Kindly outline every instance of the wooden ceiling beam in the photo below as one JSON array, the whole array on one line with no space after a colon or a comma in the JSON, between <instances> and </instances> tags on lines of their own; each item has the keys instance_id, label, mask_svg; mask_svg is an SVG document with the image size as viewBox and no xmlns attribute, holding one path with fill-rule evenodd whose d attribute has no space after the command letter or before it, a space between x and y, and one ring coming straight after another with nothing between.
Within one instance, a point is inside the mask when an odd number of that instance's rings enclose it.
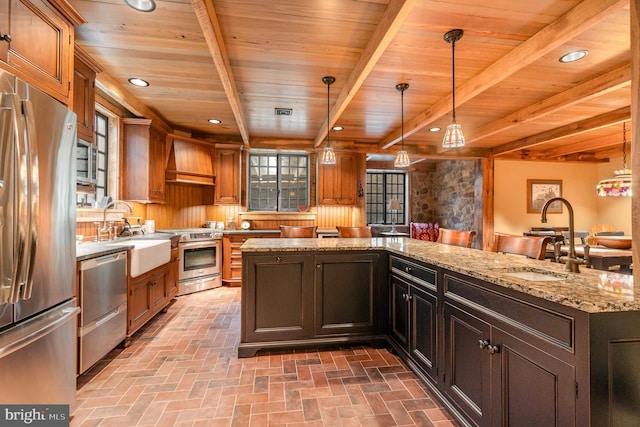
<instances>
[{"instance_id":1,"label":"wooden ceiling beam","mask_svg":"<svg viewBox=\"0 0 640 427\"><path fill-rule=\"evenodd\" d=\"M631 65L628 63L605 74L600 75L579 85L513 113L477 129L472 129L466 133L466 142L471 143L507 130L518 125L553 113L564 108L580 103L592 98L603 95L631 84Z\"/></svg>"},{"instance_id":2,"label":"wooden ceiling beam","mask_svg":"<svg viewBox=\"0 0 640 427\"><path fill-rule=\"evenodd\" d=\"M211 0L190 0L199 23L201 27L210 53L222 84L244 144L248 146L250 143L250 137L237 87L223 39L215 9Z\"/></svg>"},{"instance_id":3,"label":"wooden ceiling beam","mask_svg":"<svg viewBox=\"0 0 640 427\"><path fill-rule=\"evenodd\" d=\"M544 55L560 46L628 4L630 0L584 0L568 12L551 23L482 71L455 89L456 99L456 106L459 106L523 68L534 62ZM420 130L451 111L452 101L452 94L447 94L428 109L407 121L404 126L406 137ZM385 137L379 144L381 148L386 149L401 140L401 126Z\"/></svg>"},{"instance_id":4,"label":"wooden ceiling beam","mask_svg":"<svg viewBox=\"0 0 640 427\"><path fill-rule=\"evenodd\" d=\"M512 152L522 150L554 140L564 138L620 123L629 119L631 114L631 107L627 106L614 111L563 126L502 145L492 149L493 155L497 157Z\"/></svg>"},{"instance_id":5,"label":"wooden ceiling beam","mask_svg":"<svg viewBox=\"0 0 640 427\"><path fill-rule=\"evenodd\" d=\"M360 88L401 27L418 0L391 0L375 30L364 49L356 65L349 76L330 112L330 118L324 120L314 140L314 146L319 147L327 135L327 129L335 124Z\"/></svg>"}]
</instances>

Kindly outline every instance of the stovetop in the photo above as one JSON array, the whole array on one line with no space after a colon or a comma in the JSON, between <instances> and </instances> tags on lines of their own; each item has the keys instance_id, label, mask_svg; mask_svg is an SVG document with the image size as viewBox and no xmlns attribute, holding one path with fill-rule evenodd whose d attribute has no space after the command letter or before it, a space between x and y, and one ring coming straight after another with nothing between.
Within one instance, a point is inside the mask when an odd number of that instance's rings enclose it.
<instances>
[{"instance_id":1,"label":"stovetop","mask_svg":"<svg viewBox=\"0 0 640 427\"><path fill-rule=\"evenodd\" d=\"M213 240L222 239L222 231L210 228L185 228L183 229L169 229L157 230L163 232L179 234L181 236L180 241Z\"/></svg>"}]
</instances>

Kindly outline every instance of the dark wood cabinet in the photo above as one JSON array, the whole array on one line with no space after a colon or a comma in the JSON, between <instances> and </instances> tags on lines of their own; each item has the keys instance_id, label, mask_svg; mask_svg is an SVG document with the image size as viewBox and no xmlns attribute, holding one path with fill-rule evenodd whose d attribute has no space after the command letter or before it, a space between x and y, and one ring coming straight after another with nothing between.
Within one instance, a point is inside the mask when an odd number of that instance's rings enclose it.
<instances>
[{"instance_id":1,"label":"dark wood cabinet","mask_svg":"<svg viewBox=\"0 0 640 427\"><path fill-rule=\"evenodd\" d=\"M358 153L346 152L336 152L336 165L318 165L318 176L317 197L319 205L356 205L358 189L359 165L360 156Z\"/></svg>"},{"instance_id":2,"label":"dark wood cabinet","mask_svg":"<svg viewBox=\"0 0 640 427\"><path fill-rule=\"evenodd\" d=\"M242 324L241 341L238 352L239 357L253 356L259 349L286 347L301 347L321 344L384 340L386 333L386 309L388 302L382 274L386 274L386 257L379 253L319 254L311 252L297 253L286 252L272 253L267 254L243 254Z\"/></svg>"},{"instance_id":3,"label":"dark wood cabinet","mask_svg":"<svg viewBox=\"0 0 640 427\"><path fill-rule=\"evenodd\" d=\"M156 128L149 119L126 118L122 120L124 124L123 183L123 199L145 203L165 203L165 176L166 158L165 153L166 133Z\"/></svg>"},{"instance_id":4,"label":"dark wood cabinet","mask_svg":"<svg viewBox=\"0 0 640 427\"><path fill-rule=\"evenodd\" d=\"M217 145L215 152L215 159L216 181L215 195L214 204L240 204L240 150L237 146L233 148Z\"/></svg>"},{"instance_id":5,"label":"dark wood cabinet","mask_svg":"<svg viewBox=\"0 0 640 427\"><path fill-rule=\"evenodd\" d=\"M391 271L390 278L390 322L389 333L390 337L401 351L414 363L435 383L437 382L438 364L437 360L438 314L437 277L435 269L393 256L390 256Z\"/></svg>"},{"instance_id":6,"label":"dark wood cabinet","mask_svg":"<svg viewBox=\"0 0 640 427\"><path fill-rule=\"evenodd\" d=\"M11 36L11 42L0 41L0 60L6 64L5 68L68 105L73 69L73 52L74 26L85 22L66 2L58 1L51 3L44 0L4 0L0 6L0 34Z\"/></svg>"}]
</instances>

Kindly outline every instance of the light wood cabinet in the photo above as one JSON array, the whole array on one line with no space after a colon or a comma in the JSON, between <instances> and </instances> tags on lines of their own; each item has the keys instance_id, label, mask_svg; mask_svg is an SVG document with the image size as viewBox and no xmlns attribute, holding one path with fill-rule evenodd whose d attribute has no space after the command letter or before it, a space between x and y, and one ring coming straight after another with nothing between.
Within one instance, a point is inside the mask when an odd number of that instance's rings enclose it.
<instances>
[{"instance_id":1,"label":"light wood cabinet","mask_svg":"<svg viewBox=\"0 0 640 427\"><path fill-rule=\"evenodd\" d=\"M165 203L165 169L166 161L165 150L166 134L152 125L151 119L137 119L123 118L124 126L123 181L123 199L147 203Z\"/></svg>"},{"instance_id":2,"label":"light wood cabinet","mask_svg":"<svg viewBox=\"0 0 640 427\"><path fill-rule=\"evenodd\" d=\"M357 201L359 169L359 157L358 153L343 152L336 152L336 165L318 165L318 183L317 196L319 205L356 205Z\"/></svg>"},{"instance_id":3,"label":"light wood cabinet","mask_svg":"<svg viewBox=\"0 0 640 427\"><path fill-rule=\"evenodd\" d=\"M72 108L77 116L77 134L78 138L95 144L94 122L95 124L95 84L96 74L101 71L100 66L82 50L76 46L75 50L74 65L73 90L73 99Z\"/></svg>"},{"instance_id":4,"label":"light wood cabinet","mask_svg":"<svg viewBox=\"0 0 640 427\"><path fill-rule=\"evenodd\" d=\"M224 148L216 145L215 159L216 179L215 197L214 204L240 204L240 148Z\"/></svg>"},{"instance_id":5,"label":"light wood cabinet","mask_svg":"<svg viewBox=\"0 0 640 427\"><path fill-rule=\"evenodd\" d=\"M260 231L253 231L251 232L229 233L223 233L223 253L222 276L222 282L224 286L239 287L242 285L242 253L240 249L241 245L249 238L279 238L279 233L260 233Z\"/></svg>"},{"instance_id":6,"label":"light wood cabinet","mask_svg":"<svg viewBox=\"0 0 640 427\"><path fill-rule=\"evenodd\" d=\"M0 60L6 63L4 67L26 81L33 84L65 104L69 103L73 70L73 52L74 26L85 22L65 0L58 0L53 3L42 0L5 0L0 3L0 32L2 36L8 35L10 42L4 38L0 43Z\"/></svg>"},{"instance_id":7,"label":"light wood cabinet","mask_svg":"<svg viewBox=\"0 0 640 427\"><path fill-rule=\"evenodd\" d=\"M167 263L135 278L129 278L128 287L127 310L127 340L124 345L128 345L128 341L133 334L156 314L164 309L171 301L173 297L171 294L173 286L171 279L171 263Z\"/></svg>"},{"instance_id":8,"label":"light wood cabinet","mask_svg":"<svg viewBox=\"0 0 640 427\"><path fill-rule=\"evenodd\" d=\"M172 240L172 245L170 257L168 277L167 278L167 298L171 299L177 295L178 291L178 285L179 263L179 250L177 246L177 239L175 242L175 248Z\"/></svg>"}]
</instances>

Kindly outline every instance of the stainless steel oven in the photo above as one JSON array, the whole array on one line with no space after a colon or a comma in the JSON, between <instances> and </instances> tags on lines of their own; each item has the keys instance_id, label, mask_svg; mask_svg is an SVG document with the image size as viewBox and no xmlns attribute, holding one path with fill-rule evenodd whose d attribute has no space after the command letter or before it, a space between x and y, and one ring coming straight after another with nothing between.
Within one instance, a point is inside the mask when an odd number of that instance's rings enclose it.
<instances>
[{"instance_id":1,"label":"stainless steel oven","mask_svg":"<svg viewBox=\"0 0 640 427\"><path fill-rule=\"evenodd\" d=\"M201 229L168 230L180 234L179 249L179 268L178 283L179 287L178 296L221 286L221 263L222 256L221 233L208 228Z\"/></svg>"}]
</instances>

